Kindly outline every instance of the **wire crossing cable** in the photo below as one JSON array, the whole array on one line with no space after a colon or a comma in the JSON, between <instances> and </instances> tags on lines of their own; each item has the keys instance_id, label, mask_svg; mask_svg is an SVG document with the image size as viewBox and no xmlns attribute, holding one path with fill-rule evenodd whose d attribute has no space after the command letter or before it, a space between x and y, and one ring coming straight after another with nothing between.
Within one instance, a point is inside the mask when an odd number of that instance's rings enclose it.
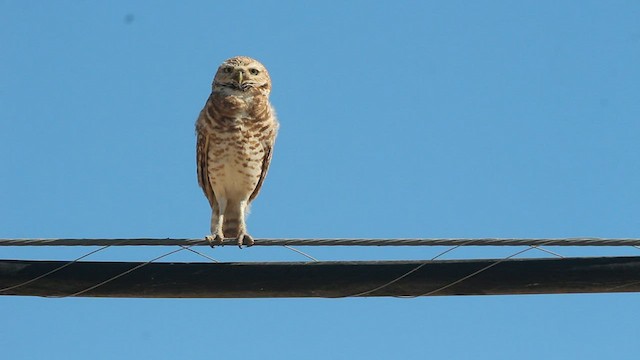
<instances>
[{"instance_id":1,"label":"wire crossing cable","mask_svg":"<svg viewBox=\"0 0 640 360\"><path fill-rule=\"evenodd\" d=\"M328 238L306 239L301 238L281 239L256 239L254 246L640 246L640 238L604 238L576 237L574 238L419 238L377 239L351 238ZM65 239L29 238L9 238L0 240L0 246L210 246L206 239L173 238L133 238L129 239L91 238L69 238ZM225 239L222 245L237 246L236 239Z\"/></svg>"}]
</instances>

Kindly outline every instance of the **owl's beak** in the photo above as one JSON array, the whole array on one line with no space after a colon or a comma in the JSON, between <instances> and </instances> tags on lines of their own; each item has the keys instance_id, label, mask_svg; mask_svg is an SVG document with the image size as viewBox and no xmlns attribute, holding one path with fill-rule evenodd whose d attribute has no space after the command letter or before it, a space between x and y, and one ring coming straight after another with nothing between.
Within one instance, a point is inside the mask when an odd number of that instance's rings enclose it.
<instances>
[{"instance_id":1,"label":"owl's beak","mask_svg":"<svg viewBox=\"0 0 640 360\"><path fill-rule=\"evenodd\" d=\"M243 80L243 74L242 72L238 72L238 84L241 85Z\"/></svg>"}]
</instances>

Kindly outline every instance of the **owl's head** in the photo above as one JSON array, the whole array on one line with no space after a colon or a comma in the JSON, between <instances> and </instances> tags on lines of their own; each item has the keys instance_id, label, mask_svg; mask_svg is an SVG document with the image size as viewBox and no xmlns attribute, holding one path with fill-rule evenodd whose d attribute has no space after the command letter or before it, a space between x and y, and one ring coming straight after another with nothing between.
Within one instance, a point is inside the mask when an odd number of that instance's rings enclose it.
<instances>
[{"instance_id":1,"label":"owl's head","mask_svg":"<svg viewBox=\"0 0 640 360\"><path fill-rule=\"evenodd\" d=\"M261 63L254 59L242 56L238 56L225 60L219 67L213 81L212 87L214 92L226 93L232 95L239 95L248 94L253 95L257 93L268 95L271 89L271 81L268 73L265 67Z\"/></svg>"}]
</instances>

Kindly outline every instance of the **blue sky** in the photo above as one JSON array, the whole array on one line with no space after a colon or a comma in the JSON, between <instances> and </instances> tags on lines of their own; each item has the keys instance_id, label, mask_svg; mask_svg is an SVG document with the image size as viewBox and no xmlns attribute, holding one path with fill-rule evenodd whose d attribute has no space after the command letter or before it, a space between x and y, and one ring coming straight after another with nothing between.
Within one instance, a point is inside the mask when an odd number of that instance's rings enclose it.
<instances>
[{"instance_id":1,"label":"blue sky","mask_svg":"<svg viewBox=\"0 0 640 360\"><path fill-rule=\"evenodd\" d=\"M282 125L269 175L247 223L253 236L260 237L638 237L640 226L640 120L640 3L633 1L344 2L207 1L167 2L142 1L78 2L0 1L0 237L200 237L208 233L209 207L195 180L194 122L209 93L211 79L219 63L234 55L248 55L263 61L273 78L272 100ZM547 359L638 359L638 294L470 297L434 297L414 299L315 299L199 300L0 297L0 348L11 359L215 358L240 359L408 358ZM304 248L320 260L363 259L430 259L444 248L408 249ZM200 249L220 261L306 260L287 248ZM88 248L0 248L0 259L72 259L88 252ZM94 255L93 260L148 260L172 248L117 248ZM500 258L516 252L516 248L454 250L444 258ZM554 249L564 255L640 255L640 249ZM179 253L166 260L203 261L194 254Z\"/></svg>"}]
</instances>

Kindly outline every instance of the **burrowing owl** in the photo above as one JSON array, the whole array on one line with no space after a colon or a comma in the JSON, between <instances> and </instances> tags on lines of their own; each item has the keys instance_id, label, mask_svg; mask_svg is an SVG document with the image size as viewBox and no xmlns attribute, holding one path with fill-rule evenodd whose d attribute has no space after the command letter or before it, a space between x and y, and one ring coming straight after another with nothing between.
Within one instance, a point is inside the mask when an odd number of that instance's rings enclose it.
<instances>
[{"instance_id":1,"label":"burrowing owl","mask_svg":"<svg viewBox=\"0 0 640 360\"><path fill-rule=\"evenodd\" d=\"M259 193L269 167L278 126L274 110L269 101L271 82L268 72L260 62L248 57L238 56L224 61L218 69L213 80L212 91L196 122L197 144L197 169L198 181L212 208L211 227L211 235L205 237L212 246L221 243L225 237L236 238L239 246L253 244L254 240L247 232L245 220L249 204Z\"/></svg>"}]
</instances>

